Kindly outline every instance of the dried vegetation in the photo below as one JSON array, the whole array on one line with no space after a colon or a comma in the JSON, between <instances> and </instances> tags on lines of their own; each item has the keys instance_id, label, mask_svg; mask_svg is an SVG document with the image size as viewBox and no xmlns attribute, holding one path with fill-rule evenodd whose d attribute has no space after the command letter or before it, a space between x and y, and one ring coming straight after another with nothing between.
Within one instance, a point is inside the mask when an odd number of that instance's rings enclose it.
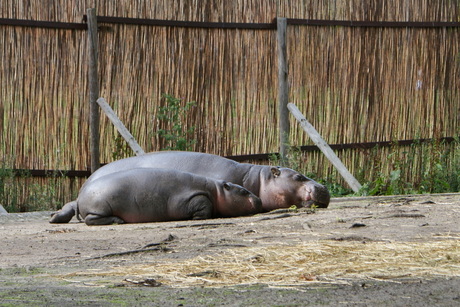
<instances>
[{"instance_id":1,"label":"dried vegetation","mask_svg":"<svg viewBox=\"0 0 460 307\"><path fill-rule=\"evenodd\" d=\"M389 282L400 282L404 280L411 280L458 276L460 275L460 248L457 237L451 237L450 240L418 243L414 242L394 242L390 243L378 242L338 242L324 241L310 242L299 245L276 246L261 248L245 248L223 251L215 255L209 255L182 261L160 261L141 266L122 266L109 271L94 270L69 274L61 277L80 279L107 276L129 276L133 280L153 279L165 285L175 287L214 287L255 284L264 284L274 287L291 287L318 284L346 284L352 281L363 280L377 280Z\"/></svg>"}]
</instances>

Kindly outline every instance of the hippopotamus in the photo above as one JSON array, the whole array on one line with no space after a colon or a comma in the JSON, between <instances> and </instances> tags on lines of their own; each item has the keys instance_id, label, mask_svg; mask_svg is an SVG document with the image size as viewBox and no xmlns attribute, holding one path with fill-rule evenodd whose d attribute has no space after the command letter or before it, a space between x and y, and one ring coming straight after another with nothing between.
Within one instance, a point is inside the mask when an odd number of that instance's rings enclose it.
<instances>
[{"instance_id":1,"label":"hippopotamus","mask_svg":"<svg viewBox=\"0 0 460 307\"><path fill-rule=\"evenodd\" d=\"M261 200L256 196L243 187L226 181L213 179L189 173L170 169L142 168L135 168L105 175L86 183L80 191L76 202L68 203L51 218L50 223L68 223L75 213L80 214L87 225L103 225L112 224L153 222L224 217L234 217L255 214L261 212Z\"/></svg>"},{"instance_id":2,"label":"hippopotamus","mask_svg":"<svg viewBox=\"0 0 460 307\"><path fill-rule=\"evenodd\" d=\"M327 208L330 200L330 194L326 187L290 168L279 167L241 163L219 156L205 153L178 151L160 151L114 161L100 168L89 177L86 184L102 176L123 170L150 167L175 169L229 182L240 185L252 192L262 200L263 212L281 208L288 208L292 206L301 207L309 207L313 205L319 208Z\"/></svg>"}]
</instances>

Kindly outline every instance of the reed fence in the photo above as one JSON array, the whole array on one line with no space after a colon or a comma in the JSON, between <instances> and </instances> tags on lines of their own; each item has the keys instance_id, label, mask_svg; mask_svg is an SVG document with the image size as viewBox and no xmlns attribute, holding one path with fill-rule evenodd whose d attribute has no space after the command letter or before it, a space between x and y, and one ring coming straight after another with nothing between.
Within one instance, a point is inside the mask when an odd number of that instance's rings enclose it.
<instances>
[{"instance_id":1,"label":"reed fence","mask_svg":"<svg viewBox=\"0 0 460 307\"><path fill-rule=\"evenodd\" d=\"M268 0L224 1L126 1L18 1L7 0L0 3L0 56L3 62L0 78L1 169L10 169L85 171L89 169L88 60L86 25L83 18L87 8L95 7L100 18L99 25L99 58L100 92L146 151L161 150L156 132L162 124L156 118L157 108L166 104L161 94L166 93L197 104L186 119L186 127L195 126L195 150L227 156L267 154L278 152L276 17L288 17L287 38L289 97L330 144L359 144L433 138L454 137L458 135L460 53L458 24L460 14L458 1L411 0L407 1L284 1ZM390 173L392 165L383 163L390 152L382 148L377 155L369 148L338 150L339 156L352 173L363 172L371 159L382 161L380 171ZM117 150L117 134L108 119L101 116L101 163L111 162ZM334 176L335 172L318 152L304 152L299 167L322 178ZM290 143L294 146L312 146L310 141L291 116ZM56 193L61 201L72 199L83 179L76 178L71 185L63 182ZM148 21L176 21L188 23L180 26L114 22L108 17L120 17ZM369 179L377 170L364 171L362 178ZM38 184L46 183L46 179L35 179Z\"/></svg>"}]
</instances>

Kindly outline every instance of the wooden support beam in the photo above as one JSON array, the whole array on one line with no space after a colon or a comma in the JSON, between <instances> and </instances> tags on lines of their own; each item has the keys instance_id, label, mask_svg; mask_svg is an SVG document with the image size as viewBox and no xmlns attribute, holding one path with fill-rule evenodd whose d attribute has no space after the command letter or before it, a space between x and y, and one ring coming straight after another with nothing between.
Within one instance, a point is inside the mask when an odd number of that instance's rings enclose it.
<instances>
[{"instance_id":1,"label":"wooden support beam","mask_svg":"<svg viewBox=\"0 0 460 307\"><path fill-rule=\"evenodd\" d=\"M278 102L279 124L280 157L282 164L286 159L287 153L289 146L289 135L290 131L289 120L289 112L287 108L289 88L288 83L288 71L286 39L287 25L287 18L277 18L277 31L278 53Z\"/></svg>"},{"instance_id":2,"label":"wooden support beam","mask_svg":"<svg viewBox=\"0 0 460 307\"><path fill-rule=\"evenodd\" d=\"M342 176L352 189L354 192L358 192L361 188L361 184L357 180L348 170L345 166L317 131L308 121L293 103L289 103L288 106L289 111L292 113L313 141L329 160L337 169Z\"/></svg>"},{"instance_id":3,"label":"wooden support beam","mask_svg":"<svg viewBox=\"0 0 460 307\"><path fill-rule=\"evenodd\" d=\"M90 145L91 167L91 173L95 172L100 166L100 153L99 144L100 140L99 129L99 109L96 102L99 95L99 88L98 67L97 63L98 55L98 44L97 23L96 12L94 8L87 9L88 27L88 36L89 68L88 72L89 82L89 96L90 118Z\"/></svg>"},{"instance_id":4,"label":"wooden support beam","mask_svg":"<svg viewBox=\"0 0 460 307\"><path fill-rule=\"evenodd\" d=\"M134 151L136 155L141 155L145 154L144 150L142 149L133 136L117 116L113 110L110 106L105 100L104 98L98 98L97 102L101 108L105 113L128 144L133 151Z\"/></svg>"}]
</instances>

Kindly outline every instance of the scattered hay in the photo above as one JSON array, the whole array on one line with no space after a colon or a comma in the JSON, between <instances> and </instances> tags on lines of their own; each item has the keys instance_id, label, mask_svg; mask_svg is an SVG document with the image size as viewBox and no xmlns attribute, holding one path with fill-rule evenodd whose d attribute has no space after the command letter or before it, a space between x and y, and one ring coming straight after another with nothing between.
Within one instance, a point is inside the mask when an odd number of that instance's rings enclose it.
<instances>
[{"instance_id":1,"label":"scattered hay","mask_svg":"<svg viewBox=\"0 0 460 307\"><path fill-rule=\"evenodd\" d=\"M292 246L278 246L259 248L243 248L224 251L218 254L194 258L186 261L175 262L171 261L161 261L147 265L116 268L109 272L86 272L71 274L75 276L124 276L153 277L163 284L174 287L194 287L199 286L216 287L246 284L265 284L271 286L297 286L315 283L347 283L351 280L373 279L396 282L403 278L426 278L460 276L460 246L457 239L423 243L394 243L372 242L368 243L319 241Z\"/></svg>"}]
</instances>

